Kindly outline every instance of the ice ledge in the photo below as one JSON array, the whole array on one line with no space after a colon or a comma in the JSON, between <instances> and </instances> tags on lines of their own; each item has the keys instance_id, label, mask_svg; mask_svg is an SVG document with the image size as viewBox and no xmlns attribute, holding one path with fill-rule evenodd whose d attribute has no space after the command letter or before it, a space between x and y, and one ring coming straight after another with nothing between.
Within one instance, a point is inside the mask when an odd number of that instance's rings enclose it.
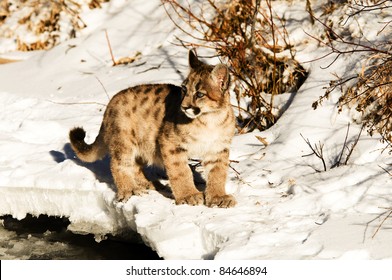
<instances>
[{"instance_id":1,"label":"ice ledge","mask_svg":"<svg viewBox=\"0 0 392 280\"><path fill-rule=\"evenodd\" d=\"M214 211L203 206L190 207L186 205L182 206L175 205L173 200L166 198L156 191L152 191L147 195L140 197L133 197L126 203L120 203L115 201L115 193L109 189L105 191L97 190L51 189L45 189L22 187L0 187L0 215L11 215L15 218L22 219L28 214L35 216L43 215L65 217L69 219L70 223L68 230L80 234L94 234L98 242L107 235L111 235L127 239L135 239L135 231L139 234L145 243L153 249L162 257L169 259L212 259L216 252L216 246L226 239L209 232L202 223L204 212L210 213ZM214 210L219 212L220 208Z\"/></svg>"},{"instance_id":2,"label":"ice ledge","mask_svg":"<svg viewBox=\"0 0 392 280\"><path fill-rule=\"evenodd\" d=\"M113 199L109 198L114 197L114 193L110 190L103 192L96 190L53 189L48 189L33 187L0 187L0 215L11 215L15 218L22 219L28 214L35 216L43 215L63 217L67 217L71 223L68 229L75 233L84 234L93 234L97 236L101 236L109 234L117 235L124 234L124 231L136 230L134 219L127 219L134 216L130 210L126 215L120 210L122 209L114 206Z\"/></svg>"}]
</instances>

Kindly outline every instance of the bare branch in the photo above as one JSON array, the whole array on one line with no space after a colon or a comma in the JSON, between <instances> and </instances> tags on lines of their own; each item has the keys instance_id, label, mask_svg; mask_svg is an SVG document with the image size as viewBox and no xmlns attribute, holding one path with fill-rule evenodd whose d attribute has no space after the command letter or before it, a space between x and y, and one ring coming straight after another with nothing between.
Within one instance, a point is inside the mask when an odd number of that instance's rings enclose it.
<instances>
[{"instance_id":1,"label":"bare branch","mask_svg":"<svg viewBox=\"0 0 392 280\"><path fill-rule=\"evenodd\" d=\"M109 50L113 65L114 66L116 65L116 61L114 57L110 41L109 39L107 30L105 28L105 34Z\"/></svg>"},{"instance_id":2,"label":"bare branch","mask_svg":"<svg viewBox=\"0 0 392 280\"><path fill-rule=\"evenodd\" d=\"M349 131L350 127L350 123L348 123L345 137L342 149L338 159L334 165L333 164L331 168L338 167L339 167L344 153L344 151L347 146L346 147ZM348 160L346 157L346 164Z\"/></svg>"},{"instance_id":3,"label":"bare branch","mask_svg":"<svg viewBox=\"0 0 392 280\"><path fill-rule=\"evenodd\" d=\"M388 214L386 216L379 225L376 230L372 236L372 240L375 237L381 228L382 226L388 218L392 216L392 208L389 212L387 211Z\"/></svg>"},{"instance_id":4,"label":"bare branch","mask_svg":"<svg viewBox=\"0 0 392 280\"><path fill-rule=\"evenodd\" d=\"M324 171L327 171L327 169L325 161L323 154L323 149L324 145L319 142L319 146L316 145L313 147L308 138L304 139L306 138L301 134L300 134L301 136L312 151L312 153L306 156L312 155L316 155L316 157L317 157L321 160L323 165ZM316 171L318 171L317 169Z\"/></svg>"},{"instance_id":5,"label":"bare branch","mask_svg":"<svg viewBox=\"0 0 392 280\"><path fill-rule=\"evenodd\" d=\"M385 171L388 175L392 177L392 173L385 168L379 165L378 166Z\"/></svg>"},{"instance_id":6,"label":"bare branch","mask_svg":"<svg viewBox=\"0 0 392 280\"><path fill-rule=\"evenodd\" d=\"M105 87L98 77L96 75L95 77L97 80L101 85L104 90L105 93L108 99L109 101L110 99L109 95Z\"/></svg>"},{"instance_id":7,"label":"bare branch","mask_svg":"<svg viewBox=\"0 0 392 280\"><path fill-rule=\"evenodd\" d=\"M366 124L362 125L361 129L356 139L349 150L348 155L347 153L346 159L344 163L346 166L348 162L348 161L351 156L351 155L359 140L363 130L365 126L365 125Z\"/></svg>"}]
</instances>

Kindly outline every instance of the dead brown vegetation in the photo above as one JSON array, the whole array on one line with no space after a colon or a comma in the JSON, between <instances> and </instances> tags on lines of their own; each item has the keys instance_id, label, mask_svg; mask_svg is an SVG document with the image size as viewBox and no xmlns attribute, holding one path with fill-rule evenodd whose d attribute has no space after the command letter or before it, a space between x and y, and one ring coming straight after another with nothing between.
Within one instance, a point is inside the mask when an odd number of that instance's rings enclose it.
<instances>
[{"instance_id":1,"label":"dead brown vegetation","mask_svg":"<svg viewBox=\"0 0 392 280\"><path fill-rule=\"evenodd\" d=\"M335 56L333 63L344 55L357 54L361 54L362 60L362 66L360 70L356 72L352 72L343 77L338 76L336 80L331 81L324 95L312 105L315 110L334 90L339 90L342 94L338 102L339 110L341 110L345 107L354 108L362 115L360 121L367 127L368 131L371 135L375 132L381 133L382 139L391 147L392 143L392 43L387 32L391 24L391 21L384 23L382 28L378 32L378 41L371 41L361 37L357 37L344 30L344 24L339 29L328 24L328 14L318 18L311 14L317 24L321 24L324 27L326 36L322 38L313 37L322 45L329 47L331 51L329 54ZM346 21L358 15L368 12L385 12L391 9L390 1L371 0L365 1L356 1L352 0L339 5L348 5L350 13L347 16ZM364 26L359 26L360 30Z\"/></svg>"},{"instance_id":2,"label":"dead brown vegetation","mask_svg":"<svg viewBox=\"0 0 392 280\"><path fill-rule=\"evenodd\" d=\"M2 0L0 6L0 25L3 37L16 39L17 49L22 51L43 50L49 49L58 44L65 39L60 36L64 36L68 39L76 37L78 31L79 31L87 26L79 15L82 8L81 2L74 0ZM102 2L106 2L109 0L89 0L85 2L91 9L100 7ZM29 34L28 39L18 33L17 29L23 26ZM7 19L12 18L18 22L18 26L7 26ZM60 30L65 27L68 30ZM66 27L61 25L65 23Z\"/></svg>"},{"instance_id":3,"label":"dead brown vegetation","mask_svg":"<svg viewBox=\"0 0 392 280\"><path fill-rule=\"evenodd\" d=\"M271 0L263 1L258 0L248 1L242 1L238 0L221 2L209 0L204 2L204 5L196 3L196 5L182 4L176 0L162 0L167 13L179 29L183 31L188 39L178 38L180 44L189 48L198 47L215 49L217 55L225 61L230 67L234 92L237 99L239 113L238 120L242 131L248 131L257 128L261 130L269 127L275 123L280 114L274 111L274 96L287 92L295 92L306 78L306 70L294 59L294 48L291 44L282 19L277 16L273 9ZM241 106L241 101L244 97L249 101L246 107Z\"/></svg>"}]
</instances>

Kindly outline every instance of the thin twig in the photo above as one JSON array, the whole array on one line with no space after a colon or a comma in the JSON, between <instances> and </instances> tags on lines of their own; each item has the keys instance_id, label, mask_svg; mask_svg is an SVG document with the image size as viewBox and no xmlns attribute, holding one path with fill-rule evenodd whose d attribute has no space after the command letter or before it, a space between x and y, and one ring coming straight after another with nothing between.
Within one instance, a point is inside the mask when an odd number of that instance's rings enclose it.
<instances>
[{"instance_id":1,"label":"thin twig","mask_svg":"<svg viewBox=\"0 0 392 280\"><path fill-rule=\"evenodd\" d=\"M232 162L238 163L238 161L231 161L230 159L229 167L236 173L237 177L240 175L240 172L239 172L233 167L231 165Z\"/></svg>"},{"instance_id":2,"label":"thin twig","mask_svg":"<svg viewBox=\"0 0 392 280\"><path fill-rule=\"evenodd\" d=\"M330 32L331 32L334 37L340 40L340 42L346 45L350 46L354 46L356 48L345 51L343 51L336 49L330 42L329 46L334 50L334 52L341 54L349 53L362 52L373 52L380 53L388 55L392 55L392 52L387 50L380 49L376 47L365 45L359 42L353 42L345 40L345 39L330 27L326 25L326 24L316 17L315 16L316 21L317 21L321 24ZM321 42L320 38L317 40Z\"/></svg>"},{"instance_id":3,"label":"thin twig","mask_svg":"<svg viewBox=\"0 0 392 280\"><path fill-rule=\"evenodd\" d=\"M374 238L379 231L382 226L385 222L392 214L392 208L387 215L379 225L376 230L372 236L372 240Z\"/></svg>"},{"instance_id":4,"label":"thin twig","mask_svg":"<svg viewBox=\"0 0 392 280\"><path fill-rule=\"evenodd\" d=\"M109 49L109 50L113 64L113 66L116 66L117 64L115 59L113 53L110 41L109 39L107 30L105 28L105 34L107 42Z\"/></svg>"},{"instance_id":5,"label":"thin twig","mask_svg":"<svg viewBox=\"0 0 392 280\"><path fill-rule=\"evenodd\" d=\"M386 173L392 177L392 173L385 168L379 165L378 165L381 169L385 171Z\"/></svg>"},{"instance_id":6,"label":"thin twig","mask_svg":"<svg viewBox=\"0 0 392 280\"><path fill-rule=\"evenodd\" d=\"M63 105L100 105L105 107L107 105L102 103L96 102L58 102L47 99L45 100L54 104Z\"/></svg>"},{"instance_id":7,"label":"thin twig","mask_svg":"<svg viewBox=\"0 0 392 280\"><path fill-rule=\"evenodd\" d=\"M324 171L327 171L327 169L323 153L323 149L324 145L319 142L319 148L316 144L314 148L308 139L304 139L306 138L300 133L301 136L304 140L308 146L309 146L313 153L305 156L313 155L313 154L317 156L322 162L324 169ZM318 171L317 169L316 171Z\"/></svg>"},{"instance_id":8,"label":"thin twig","mask_svg":"<svg viewBox=\"0 0 392 280\"><path fill-rule=\"evenodd\" d=\"M239 163L239 161L231 160L229 162L229 166L235 173L238 180L242 183L247 185L252 188L253 188L253 186L247 182L242 179L240 175L241 175L240 172L238 172L235 168L231 166L231 163Z\"/></svg>"},{"instance_id":9,"label":"thin twig","mask_svg":"<svg viewBox=\"0 0 392 280\"><path fill-rule=\"evenodd\" d=\"M150 67L150 68L137 72L137 74L139 74L147 72L152 70L156 70L160 69L160 68L165 61L166 59L162 61L159 65Z\"/></svg>"},{"instance_id":10,"label":"thin twig","mask_svg":"<svg viewBox=\"0 0 392 280\"><path fill-rule=\"evenodd\" d=\"M103 84L97 76L94 77L97 79L97 80L101 85L104 90L105 93L108 99L109 101L110 99L109 95L106 89Z\"/></svg>"},{"instance_id":11,"label":"thin twig","mask_svg":"<svg viewBox=\"0 0 392 280\"><path fill-rule=\"evenodd\" d=\"M358 135L356 139L352 145L350 149L348 155L347 153L346 159L344 164L347 165L348 161L351 156L351 155L359 140L363 130L365 126L365 124L363 124Z\"/></svg>"},{"instance_id":12,"label":"thin twig","mask_svg":"<svg viewBox=\"0 0 392 280\"><path fill-rule=\"evenodd\" d=\"M344 151L346 147L349 131L350 127L350 123L348 123L345 137L342 149L339 157L337 161L331 168L338 167L339 167L344 153ZM346 164L348 159L346 157L346 162L345 162Z\"/></svg>"}]
</instances>

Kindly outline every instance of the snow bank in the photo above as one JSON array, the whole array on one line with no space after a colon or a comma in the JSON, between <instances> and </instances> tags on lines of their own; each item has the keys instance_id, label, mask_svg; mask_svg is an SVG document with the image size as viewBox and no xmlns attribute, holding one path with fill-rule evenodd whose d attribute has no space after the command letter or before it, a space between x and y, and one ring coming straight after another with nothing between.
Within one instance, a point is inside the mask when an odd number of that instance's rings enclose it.
<instances>
[{"instance_id":1,"label":"snow bank","mask_svg":"<svg viewBox=\"0 0 392 280\"><path fill-rule=\"evenodd\" d=\"M321 161L314 156L303 157L311 152L301 134L313 144L323 143L326 161L329 168L341 151L350 117L348 113L338 114L335 108L336 95L314 112L310 105L324 92L323 88L333 77L332 72L342 73L356 61L344 58L326 70L321 67L330 64L324 60L305 64L311 74L276 125L266 131L236 136L232 144L231 159L239 162L233 162L226 189L238 199L238 205L231 209L208 208L204 206L177 205L162 191L152 191L143 197L132 197L126 204L117 202L107 159L91 164L82 163L75 158L68 142L68 129L82 124L87 132L88 141L92 141L98 132L107 99L123 88L146 82L180 84L187 71L186 50L171 44L177 32L158 1L131 1L113 0L100 10L89 11L85 18L88 27L83 36L66 42L48 51L35 53L19 63L0 65L0 215L9 214L21 220L27 214L69 217L69 231L95 234L98 240L109 234L132 238L134 230L164 259L283 259L392 258L392 240L387 224L372 238L391 203L392 186L390 177L381 167L390 169L391 158L379 151L383 147L377 137L362 136L347 165L321 172ZM295 4L287 7L288 15L296 18L288 28L293 31L295 43L310 40L300 28L311 28L306 12L297 10ZM141 51L141 58L131 65L112 67L104 31L108 32L114 54L118 59ZM298 58L304 62L321 56L327 51L310 42L298 47ZM353 123L350 128L348 141L352 143L361 128ZM268 143L267 147L254 136L263 137Z\"/></svg>"}]
</instances>

